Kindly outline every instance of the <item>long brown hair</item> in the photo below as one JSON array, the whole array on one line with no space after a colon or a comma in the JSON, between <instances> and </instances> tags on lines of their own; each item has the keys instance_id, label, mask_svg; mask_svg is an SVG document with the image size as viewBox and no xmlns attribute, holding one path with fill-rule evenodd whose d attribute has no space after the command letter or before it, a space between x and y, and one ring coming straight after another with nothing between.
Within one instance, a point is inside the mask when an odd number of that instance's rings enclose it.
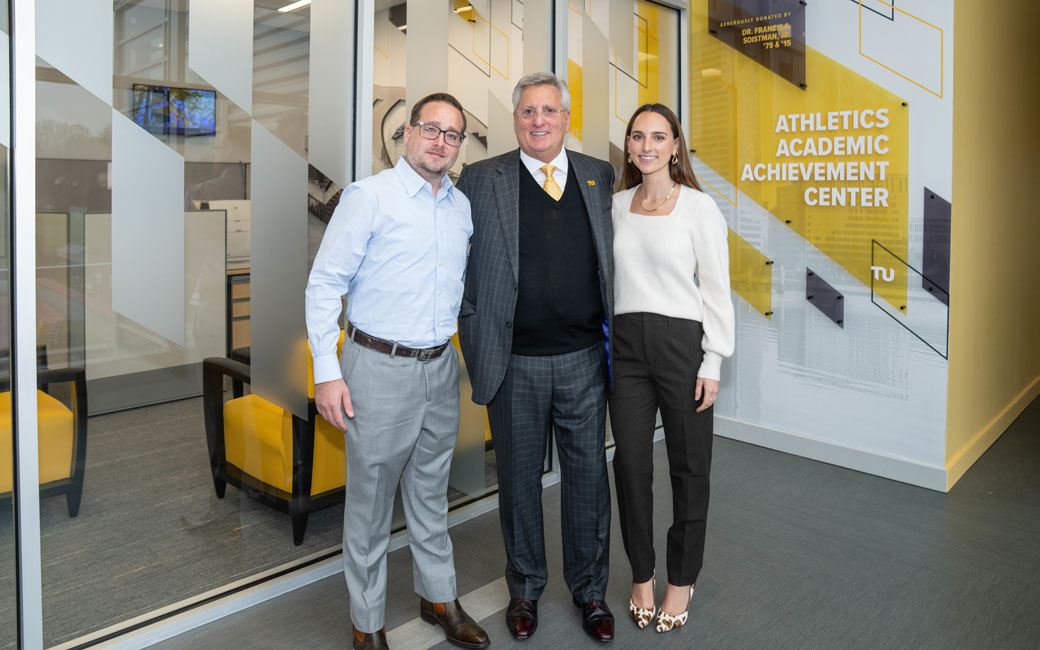
<instances>
[{"instance_id":1,"label":"long brown hair","mask_svg":"<svg viewBox=\"0 0 1040 650\"><path fill-rule=\"evenodd\" d=\"M648 111L656 113L664 117L669 123L674 138L678 139L678 149L676 153L677 163L673 164L669 158L669 175L675 181L698 190L701 189L690 164L688 151L682 129L674 112L665 105L658 103L640 105L633 114L628 122L625 140L625 154L626 158L618 184L617 191L631 188L642 182L642 173L630 159L628 155L628 145L633 123L638 115Z\"/></svg>"}]
</instances>

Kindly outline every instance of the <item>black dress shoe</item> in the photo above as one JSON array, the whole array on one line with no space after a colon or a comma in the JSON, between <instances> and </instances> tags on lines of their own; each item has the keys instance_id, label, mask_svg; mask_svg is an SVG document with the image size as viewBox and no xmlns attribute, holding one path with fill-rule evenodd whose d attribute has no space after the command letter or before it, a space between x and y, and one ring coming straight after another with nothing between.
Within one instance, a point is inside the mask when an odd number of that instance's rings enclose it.
<instances>
[{"instance_id":1,"label":"black dress shoe","mask_svg":"<svg viewBox=\"0 0 1040 650\"><path fill-rule=\"evenodd\" d=\"M573 601L576 607L582 610L582 620L583 628L588 635L595 640L604 642L614 640L614 617L605 601L595 600L582 603L575 597Z\"/></svg>"},{"instance_id":2,"label":"black dress shoe","mask_svg":"<svg viewBox=\"0 0 1040 650\"><path fill-rule=\"evenodd\" d=\"M488 635L462 608L458 600L444 603L433 603L421 598L420 609L420 616L423 620L432 625L440 625L444 631L447 639L452 644L466 648L486 648L490 643Z\"/></svg>"},{"instance_id":3,"label":"black dress shoe","mask_svg":"<svg viewBox=\"0 0 1040 650\"><path fill-rule=\"evenodd\" d=\"M511 598L506 611L506 620L507 626L512 636L518 640L526 640L533 635L537 627L537 600Z\"/></svg>"},{"instance_id":4,"label":"black dress shoe","mask_svg":"<svg viewBox=\"0 0 1040 650\"><path fill-rule=\"evenodd\" d=\"M355 627L353 631L353 650L389 650L386 638L385 627L373 633L365 633L360 631Z\"/></svg>"}]
</instances>

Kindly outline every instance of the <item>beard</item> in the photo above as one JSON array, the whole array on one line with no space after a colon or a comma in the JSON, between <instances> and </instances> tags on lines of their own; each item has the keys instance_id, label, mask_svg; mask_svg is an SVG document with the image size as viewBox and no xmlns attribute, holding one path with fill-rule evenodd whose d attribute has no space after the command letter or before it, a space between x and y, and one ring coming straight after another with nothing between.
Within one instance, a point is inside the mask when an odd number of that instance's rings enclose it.
<instances>
[{"instance_id":1,"label":"beard","mask_svg":"<svg viewBox=\"0 0 1040 650\"><path fill-rule=\"evenodd\" d=\"M455 162L447 154L447 152L435 151L440 155L445 156L439 160L429 160L424 154L428 152L423 152L418 161L418 167L431 174L438 175L445 173L451 166Z\"/></svg>"}]
</instances>

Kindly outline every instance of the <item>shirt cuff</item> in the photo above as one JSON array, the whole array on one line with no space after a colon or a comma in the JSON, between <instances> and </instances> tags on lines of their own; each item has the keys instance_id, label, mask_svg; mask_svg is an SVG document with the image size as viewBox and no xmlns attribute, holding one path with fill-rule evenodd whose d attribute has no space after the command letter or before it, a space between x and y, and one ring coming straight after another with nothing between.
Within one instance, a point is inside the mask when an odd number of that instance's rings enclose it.
<instances>
[{"instance_id":1,"label":"shirt cuff","mask_svg":"<svg viewBox=\"0 0 1040 650\"><path fill-rule=\"evenodd\" d=\"M342 372L337 354L335 352L325 355L317 356L313 358L313 369L314 383L317 384L338 379L342 379Z\"/></svg>"},{"instance_id":2,"label":"shirt cuff","mask_svg":"<svg viewBox=\"0 0 1040 650\"><path fill-rule=\"evenodd\" d=\"M697 374L698 378L711 379L716 381L720 381L721 371L721 365L723 357L717 353L705 351L702 363Z\"/></svg>"}]
</instances>

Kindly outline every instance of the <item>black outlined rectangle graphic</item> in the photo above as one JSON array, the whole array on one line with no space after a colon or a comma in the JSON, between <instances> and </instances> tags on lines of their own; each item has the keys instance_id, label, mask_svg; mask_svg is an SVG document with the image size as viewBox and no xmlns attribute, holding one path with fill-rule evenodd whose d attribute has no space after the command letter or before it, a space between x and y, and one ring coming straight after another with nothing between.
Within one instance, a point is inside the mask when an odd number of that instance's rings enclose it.
<instances>
[{"instance_id":1,"label":"black outlined rectangle graphic","mask_svg":"<svg viewBox=\"0 0 1040 650\"><path fill-rule=\"evenodd\" d=\"M948 360L949 340L949 296L947 292L946 300L940 300L945 307L945 321L942 327L942 342L937 339L930 342L927 338L906 323L905 315L909 305L904 303L900 308L905 317L897 317L880 302L876 298L875 282L877 277L873 272L876 262L876 253L879 248L891 258L898 261L906 270L908 274L912 273L922 278L922 287L924 282L930 282L935 288L935 293L946 292L915 268L879 242L871 239L871 264L870 297L873 304L903 327L919 340L943 358ZM941 309L938 305L922 295L921 299ZM910 300L909 290L914 285L908 281L908 304ZM922 289L921 294L925 293Z\"/></svg>"},{"instance_id":2,"label":"black outlined rectangle graphic","mask_svg":"<svg viewBox=\"0 0 1040 650\"><path fill-rule=\"evenodd\" d=\"M869 11L893 22L895 17L895 0L887 2L878 2L878 0L849 0L854 4L862 6L862 9ZM883 9L886 5L889 9L889 13L884 13Z\"/></svg>"}]
</instances>

